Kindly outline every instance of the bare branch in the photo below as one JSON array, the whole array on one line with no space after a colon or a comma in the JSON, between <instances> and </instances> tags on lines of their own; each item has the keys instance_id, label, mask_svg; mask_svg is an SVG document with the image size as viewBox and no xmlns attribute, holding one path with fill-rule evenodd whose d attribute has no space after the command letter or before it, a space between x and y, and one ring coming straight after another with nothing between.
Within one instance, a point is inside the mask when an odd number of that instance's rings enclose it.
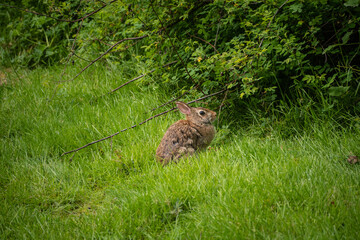
<instances>
[{"instance_id":1,"label":"bare branch","mask_svg":"<svg viewBox=\"0 0 360 240\"><path fill-rule=\"evenodd\" d=\"M84 58L85 57L80 56L75 52L73 52L73 55L78 58L82 60L87 62L91 62L92 61Z\"/></svg>"},{"instance_id":2,"label":"bare branch","mask_svg":"<svg viewBox=\"0 0 360 240\"><path fill-rule=\"evenodd\" d=\"M129 81L114 89L107 93L110 94L116 91L132 82L141 78L155 71L157 69L154 69L152 70L147 73L141 75ZM167 64L162 66L162 67L166 67L171 65L177 62L178 61L174 61L172 62Z\"/></svg>"},{"instance_id":3,"label":"bare branch","mask_svg":"<svg viewBox=\"0 0 360 240\"><path fill-rule=\"evenodd\" d=\"M207 95L192 101L191 101L186 104L189 104L200 101L207 98L217 95L224 92L228 90L228 88L226 88L224 89L219 91L212 94Z\"/></svg>"},{"instance_id":4,"label":"bare branch","mask_svg":"<svg viewBox=\"0 0 360 240\"><path fill-rule=\"evenodd\" d=\"M151 109L151 111L154 111L171 103L181 98L185 95L187 94L192 90L196 89L198 86L195 86L195 87L189 90L184 92L184 93L177 97L159 106L155 108Z\"/></svg>"},{"instance_id":5,"label":"bare branch","mask_svg":"<svg viewBox=\"0 0 360 240\"><path fill-rule=\"evenodd\" d=\"M67 154L74 152L76 152L84 148L94 144L105 140L113 137L114 136L118 135L118 134L122 131L118 132L114 134L98 140L91 142L79 148L66 152L61 155L61 157Z\"/></svg>"},{"instance_id":6,"label":"bare branch","mask_svg":"<svg viewBox=\"0 0 360 240\"><path fill-rule=\"evenodd\" d=\"M173 108L168 110L153 116L147 119L140 123L124 129L111 135L95 141L89 143L79 148L66 152L61 155L61 157L70 153L76 152L82 149L94 144L105 140L113 137L123 132L131 129L141 125L153 119L168 113L177 109L178 108ZM200 101L207 98L217 95L228 90L227 88L218 92L204 96L198 99L188 102L188 104L189 104Z\"/></svg>"},{"instance_id":7,"label":"bare branch","mask_svg":"<svg viewBox=\"0 0 360 240\"><path fill-rule=\"evenodd\" d=\"M154 111L171 103L179 99L188 93L189 93L190 90L185 92L184 93L177 97L159 106L155 108L151 109L151 111Z\"/></svg>"},{"instance_id":8,"label":"bare branch","mask_svg":"<svg viewBox=\"0 0 360 240\"><path fill-rule=\"evenodd\" d=\"M155 69L153 70L149 71L151 72L146 73L134 78L134 79L131 80L125 83L114 89L107 93L110 94L129 84L134 81L139 79L147 75L148 74L149 74L155 71Z\"/></svg>"},{"instance_id":9,"label":"bare branch","mask_svg":"<svg viewBox=\"0 0 360 240\"><path fill-rule=\"evenodd\" d=\"M69 82L75 80L79 75L96 62L111 51L112 49L121 43L125 41L132 40L139 40L148 37L149 35L145 34L147 35L140 36L140 37L126 38L116 42L115 44L109 46L112 46L105 52L97 58L94 60L88 62L91 62L76 75L76 76L69 80L63 81L58 81L58 83L63 82ZM167 29L167 28L176 24L181 20L179 19L177 19L177 20L168 25L164 27L164 25L162 28L157 31L157 33L162 33L160 32ZM87 61L89 61L84 59L79 56L72 50L72 55L70 56L74 55L83 60ZM137 43L135 43L128 46L126 46L125 49L127 49L131 47ZM101 10L102 9L98 9L98 10L91 13L91 15ZM118 0L112 0L108 5L112 3ZM95 39L97 40L101 42L103 42L99 39ZM104 43L104 44L109 45L109 44ZM104 4L103 9L106 5L105 6ZM169 65L172 64L171 62ZM81 28L80 26L79 30ZM56 88L55 91L56 93Z\"/></svg>"},{"instance_id":10,"label":"bare branch","mask_svg":"<svg viewBox=\"0 0 360 240\"><path fill-rule=\"evenodd\" d=\"M72 81L78 77L79 75L96 62L111 51L114 48L121 43L125 41L134 40L139 40L148 37L148 35L142 35L144 36L130 38L126 38L119 41L113 45L105 52L98 57L90 63L78 73L75 77L67 81Z\"/></svg>"}]
</instances>

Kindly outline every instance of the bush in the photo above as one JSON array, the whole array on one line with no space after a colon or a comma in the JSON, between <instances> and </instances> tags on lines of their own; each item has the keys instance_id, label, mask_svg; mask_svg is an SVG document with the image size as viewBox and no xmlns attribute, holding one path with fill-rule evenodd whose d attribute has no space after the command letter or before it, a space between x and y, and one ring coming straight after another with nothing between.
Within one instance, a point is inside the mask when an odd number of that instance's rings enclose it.
<instances>
[{"instance_id":1,"label":"bush","mask_svg":"<svg viewBox=\"0 0 360 240\"><path fill-rule=\"evenodd\" d=\"M146 84L166 85L170 95L177 96L189 90L188 98L194 98L225 89L229 90L210 103L216 106L223 105L237 111L236 119L243 108L255 107L265 114L272 114L279 111L278 106L293 105L305 109L309 107L326 116L337 111L358 114L360 110L359 86L359 35L360 9L358 0L349 0L342 2L331 0L297 1L286 1L272 0L255 2L251 0L227 1L194 1L183 0L179 1L121 1L109 2L105 8L85 20L77 39L75 52L84 59L94 59L115 44L110 54L105 55L102 59L115 66L130 59L143 64L150 70L176 60L178 61L176 67L159 69L153 73L152 81L142 82ZM12 55L32 66L41 63L51 64L65 56L65 48L69 46L70 37L75 39L78 24L60 23L52 19L34 15L23 14L7 26L15 26L22 18L24 21L6 36L5 43L17 43L7 48ZM100 7L101 5L76 1L58 7L58 13L50 10L56 3L51 2L40 6L50 16L72 17L76 15L81 16ZM142 40L117 41L123 39L144 36ZM25 34L19 34L28 26L30 31ZM29 41L30 36L40 41ZM51 40L46 39L49 35L54 36ZM76 10L80 5L82 10Z\"/></svg>"},{"instance_id":2,"label":"bush","mask_svg":"<svg viewBox=\"0 0 360 240\"><path fill-rule=\"evenodd\" d=\"M57 1L39 1L24 0L20 1L10 1L6 4L0 5L0 10L2 14L0 16L0 32L3 37L0 40L2 60L0 64L5 66L9 66L13 64L24 66L32 68L42 65L48 66L57 63L62 59L68 55L70 45L73 41L73 35L78 27L79 22L72 23L70 22L57 20L57 19L66 20L71 18L76 19L80 13L77 9L83 6L80 0L75 0L55 6Z\"/></svg>"},{"instance_id":3,"label":"bush","mask_svg":"<svg viewBox=\"0 0 360 240\"><path fill-rule=\"evenodd\" d=\"M92 54L109 48L103 44L84 44L90 36L103 36L103 40L111 44L120 39L148 35L146 39L141 40L133 52L126 50L133 43L125 42L117 47L118 52L107 58L112 60L129 57L130 53L151 68L165 64L174 60L178 60L177 68L170 69L161 69L155 73L157 84L167 84L174 90L170 93L175 96L198 85L191 98L229 88L226 103L239 108L244 102L253 104L265 111L273 112L273 107L277 100L284 100L289 103L300 105L307 104L309 100L313 101L322 113L326 114L334 108L346 110L354 114L358 113L360 109L358 93L359 89L359 17L360 8L358 2L349 0L345 2L320 0L308 2L302 1L261 1L260 2L248 1L167 1L141 2L131 1L114 4L94 17L94 21L90 22L91 27L81 33L82 42L79 49L85 49ZM218 106L222 100L222 97L212 103Z\"/></svg>"}]
</instances>

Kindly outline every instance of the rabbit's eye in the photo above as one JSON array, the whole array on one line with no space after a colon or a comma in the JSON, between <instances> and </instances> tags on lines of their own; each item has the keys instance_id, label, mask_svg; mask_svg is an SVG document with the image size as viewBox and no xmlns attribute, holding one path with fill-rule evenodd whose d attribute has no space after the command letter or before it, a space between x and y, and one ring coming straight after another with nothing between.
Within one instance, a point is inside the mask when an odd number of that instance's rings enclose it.
<instances>
[{"instance_id":1,"label":"rabbit's eye","mask_svg":"<svg viewBox=\"0 0 360 240\"><path fill-rule=\"evenodd\" d=\"M199 113L202 117L203 116L205 115L205 111L201 111L203 110L199 111Z\"/></svg>"}]
</instances>

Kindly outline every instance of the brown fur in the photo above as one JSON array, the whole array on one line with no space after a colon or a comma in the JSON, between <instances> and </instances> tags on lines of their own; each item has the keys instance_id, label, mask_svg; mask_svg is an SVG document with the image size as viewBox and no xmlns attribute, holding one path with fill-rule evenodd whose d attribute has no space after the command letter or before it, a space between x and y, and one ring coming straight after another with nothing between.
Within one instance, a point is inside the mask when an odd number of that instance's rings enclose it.
<instances>
[{"instance_id":1,"label":"brown fur","mask_svg":"<svg viewBox=\"0 0 360 240\"><path fill-rule=\"evenodd\" d=\"M180 111L186 115L186 120L180 120L171 125L166 132L160 144L157 149L156 154L158 161L163 163L165 165L173 160L175 161L182 157L191 155L198 151L205 149L212 141L215 135L215 129L211 122L215 121L216 113L208 109L199 107L200 108L193 108L181 102L177 102L177 105ZM206 112L204 115L200 115L200 111Z\"/></svg>"}]
</instances>

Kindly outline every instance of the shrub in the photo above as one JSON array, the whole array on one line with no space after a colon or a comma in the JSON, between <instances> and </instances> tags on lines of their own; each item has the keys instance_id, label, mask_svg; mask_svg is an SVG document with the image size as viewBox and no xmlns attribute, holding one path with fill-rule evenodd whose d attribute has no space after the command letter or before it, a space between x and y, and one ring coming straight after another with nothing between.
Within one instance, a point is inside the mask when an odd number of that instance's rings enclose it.
<instances>
[{"instance_id":1,"label":"shrub","mask_svg":"<svg viewBox=\"0 0 360 240\"><path fill-rule=\"evenodd\" d=\"M318 113L326 115L330 112L340 111L358 115L360 110L359 93L359 35L360 9L358 0L349 0L342 2L334 0L295 1L291 0L281 1L277 0L259 1L248 0L228 1L213 0L192 1L186 0L172 1L111 1L100 11L83 21L78 37L75 31L80 23L73 24L65 23L41 16L15 13L17 18L6 26L17 26L9 32L3 42L16 44L7 47L9 53L31 66L41 63L51 64L65 56L65 50L69 45L69 39L78 38L74 49L80 58L93 60L112 46L117 45L102 59L115 66L131 59L138 63L145 64L145 68L150 70L176 60L178 61L176 67L159 69L153 73L155 81L143 81L144 84L166 85L170 95L177 96L187 91L190 99L228 88L226 93L210 103L217 106L222 104L236 110L251 105L265 113L274 113L279 103L316 108ZM75 1L55 7L55 0L36 7L53 16L72 19L105 5L96 3ZM141 40L118 41L123 39L144 36ZM29 1L23 1L24 6L31 5ZM20 34L25 28L29 30L26 34Z\"/></svg>"}]
</instances>

